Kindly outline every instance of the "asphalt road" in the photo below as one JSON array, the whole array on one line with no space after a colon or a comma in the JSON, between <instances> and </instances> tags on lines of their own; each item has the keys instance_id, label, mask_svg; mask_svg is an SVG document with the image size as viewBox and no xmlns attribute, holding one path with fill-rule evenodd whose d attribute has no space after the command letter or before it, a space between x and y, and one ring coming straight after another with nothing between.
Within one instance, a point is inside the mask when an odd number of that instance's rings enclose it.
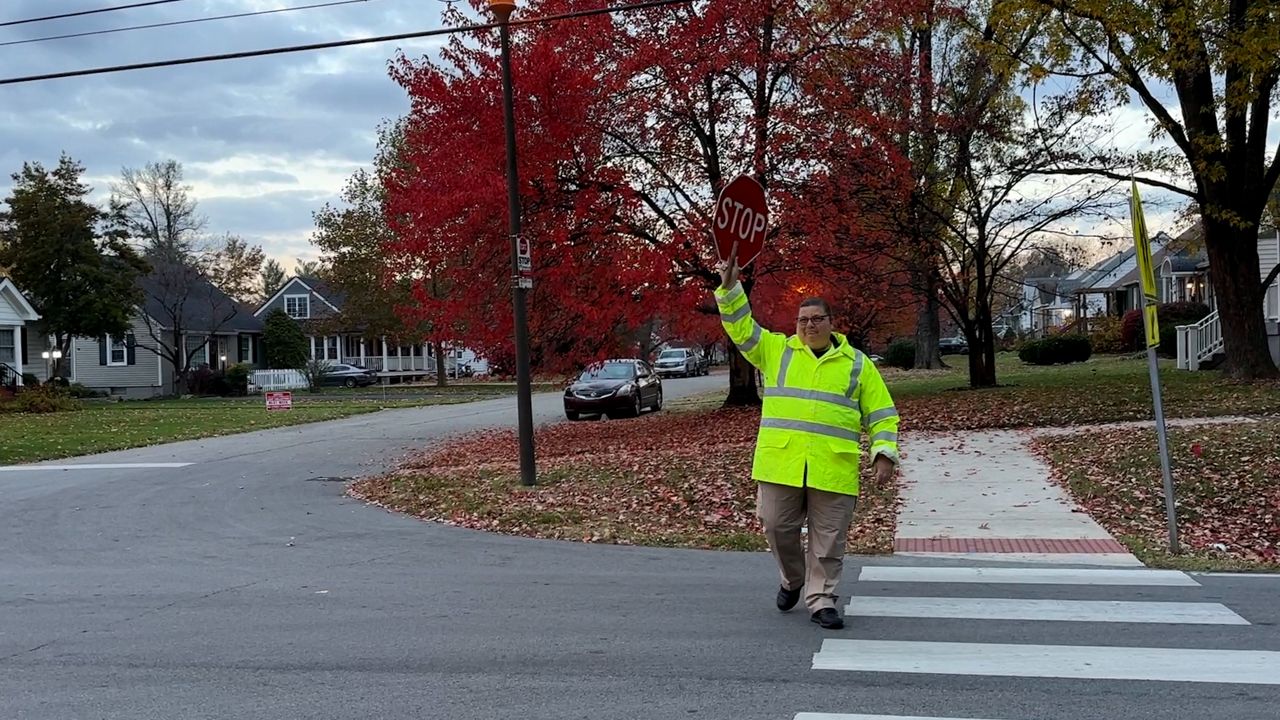
<instances>
[{"instance_id":1,"label":"asphalt road","mask_svg":"<svg viewBox=\"0 0 1280 720\"><path fill-rule=\"evenodd\" d=\"M911 663L938 656L936 643L991 643L993 659L1013 644L1256 651L1207 657L1220 668L1268 667L1280 645L1280 579L1197 576L1186 586L859 581L857 566L847 568L844 591L859 596L1216 602L1248 624L1207 625L916 617L852 617L846 631L822 632L800 612L782 615L772 607L775 573L767 555L615 547L520 539L436 526L363 505L342 495L342 479L386 468L403 452L462 430L514 423L514 401L509 398L464 405L397 410L332 422L83 458L63 464L97 465L191 463L187 466L0 471L0 719L562 718L792 718L803 712L1042 720L1091 718L1275 720L1280 686L1259 682L1164 682L1115 679L1018 677L957 663L949 674L813 669L818 659L840 654L831 639L925 644ZM666 381L667 398L720 386L724 376ZM537 396L534 410L540 422L559 419L559 398ZM1178 667L1193 674L1211 666L1193 657ZM868 565L918 565L922 562L886 558Z\"/></svg>"}]
</instances>

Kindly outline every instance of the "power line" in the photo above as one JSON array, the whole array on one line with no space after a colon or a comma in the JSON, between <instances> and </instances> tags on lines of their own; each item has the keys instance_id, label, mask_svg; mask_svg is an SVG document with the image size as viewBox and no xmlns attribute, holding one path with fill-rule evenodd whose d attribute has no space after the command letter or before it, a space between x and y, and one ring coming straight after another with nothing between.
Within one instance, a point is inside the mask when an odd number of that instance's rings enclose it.
<instances>
[{"instance_id":1,"label":"power line","mask_svg":"<svg viewBox=\"0 0 1280 720\"><path fill-rule=\"evenodd\" d=\"M219 61L275 55L438 36L500 28L502 23L488 23L459 27L330 42L272 48L251 51L201 56L126 65L103 67L47 74L0 79L0 86L41 81ZM520 20L513 20L509 23L512 27L660 7L688 3L693 0L648 0L644 2L610 6L602 8Z\"/></svg>"},{"instance_id":2,"label":"power line","mask_svg":"<svg viewBox=\"0 0 1280 720\"><path fill-rule=\"evenodd\" d=\"M48 21L111 12L136 8L182 2L186 0L151 0L146 2L140 2L131 4L101 8L19 20L0 22L0 27L7 27Z\"/></svg>"},{"instance_id":3,"label":"power line","mask_svg":"<svg viewBox=\"0 0 1280 720\"><path fill-rule=\"evenodd\" d=\"M4 42L0 42L1 47L108 34L208 22L314 9L365 2L369 0L335 0L329 2L259 11L252 11L226 15L150 24L51 36Z\"/></svg>"}]
</instances>

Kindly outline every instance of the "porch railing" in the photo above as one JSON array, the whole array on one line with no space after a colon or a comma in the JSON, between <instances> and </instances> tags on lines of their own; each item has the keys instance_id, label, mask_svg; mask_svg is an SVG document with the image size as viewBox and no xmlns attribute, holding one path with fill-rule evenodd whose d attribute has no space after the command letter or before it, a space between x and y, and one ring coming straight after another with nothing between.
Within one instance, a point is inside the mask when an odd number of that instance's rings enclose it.
<instances>
[{"instance_id":1,"label":"porch railing","mask_svg":"<svg viewBox=\"0 0 1280 720\"><path fill-rule=\"evenodd\" d=\"M411 357L407 356L388 356L384 367L383 356L366 356L362 364L359 356L343 358L343 362L348 364L359 365L379 373L386 372L412 372L433 370L435 366L434 358L427 358L420 356Z\"/></svg>"},{"instance_id":2,"label":"porch railing","mask_svg":"<svg viewBox=\"0 0 1280 720\"><path fill-rule=\"evenodd\" d=\"M0 387L16 388L21 382L21 377L15 368L5 363L0 363Z\"/></svg>"},{"instance_id":3,"label":"porch railing","mask_svg":"<svg viewBox=\"0 0 1280 720\"><path fill-rule=\"evenodd\" d=\"M1223 349L1220 315L1216 310L1195 325L1177 326L1177 368L1188 370L1198 370L1201 363L1211 358Z\"/></svg>"},{"instance_id":4,"label":"porch railing","mask_svg":"<svg viewBox=\"0 0 1280 720\"><path fill-rule=\"evenodd\" d=\"M293 369L268 369L266 370L254 370L250 378L251 387L256 391L271 391L304 389L309 386L306 376L300 371Z\"/></svg>"}]
</instances>

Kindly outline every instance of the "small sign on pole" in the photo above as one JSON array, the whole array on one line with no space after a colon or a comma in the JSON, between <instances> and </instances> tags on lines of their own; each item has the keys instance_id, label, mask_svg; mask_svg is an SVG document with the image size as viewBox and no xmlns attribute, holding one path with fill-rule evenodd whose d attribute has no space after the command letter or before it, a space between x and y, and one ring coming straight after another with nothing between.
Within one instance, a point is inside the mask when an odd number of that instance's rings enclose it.
<instances>
[{"instance_id":1,"label":"small sign on pole","mask_svg":"<svg viewBox=\"0 0 1280 720\"><path fill-rule=\"evenodd\" d=\"M517 254L517 270L522 273L530 272L532 268L531 257L531 243L527 237L522 235L515 238L515 243Z\"/></svg>"},{"instance_id":2,"label":"small sign on pole","mask_svg":"<svg viewBox=\"0 0 1280 720\"><path fill-rule=\"evenodd\" d=\"M1179 553L1176 512L1176 504L1172 480L1171 465L1163 406L1156 350L1160 343L1160 337L1156 307L1158 300L1150 244L1137 185L1132 181L1131 212L1137 260L1143 295L1144 309L1143 315L1146 338L1150 381L1152 390L1158 444L1163 478L1169 545L1171 552Z\"/></svg>"},{"instance_id":3,"label":"small sign on pole","mask_svg":"<svg viewBox=\"0 0 1280 720\"><path fill-rule=\"evenodd\" d=\"M265 393L266 403L266 410L273 411L292 410L292 394L288 391L269 391Z\"/></svg>"}]
</instances>

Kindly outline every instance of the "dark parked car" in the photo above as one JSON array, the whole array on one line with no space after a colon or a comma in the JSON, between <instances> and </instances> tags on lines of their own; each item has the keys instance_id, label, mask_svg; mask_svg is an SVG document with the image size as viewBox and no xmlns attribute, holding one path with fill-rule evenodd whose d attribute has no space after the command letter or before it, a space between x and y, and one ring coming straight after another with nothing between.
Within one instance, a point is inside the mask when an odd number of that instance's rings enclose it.
<instances>
[{"instance_id":1,"label":"dark parked car","mask_svg":"<svg viewBox=\"0 0 1280 720\"><path fill-rule=\"evenodd\" d=\"M378 377L375 371L358 366L340 363L330 364L320 383L325 386L344 386L350 388L372 385L378 381Z\"/></svg>"},{"instance_id":2,"label":"dark parked car","mask_svg":"<svg viewBox=\"0 0 1280 720\"><path fill-rule=\"evenodd\" d=\"M949 354L968 354L969 350L966 339L959 337L940 339L939 344L940 354L944 355Z\"/></svg>"},{"instance_id":3,"label":"dark parked car","mask_svg":"<svg viewBox=\"0 0 1280 720\"><path fill-rule=\"evenodd\" d=\"M661 380L645 362L634 359L608 360L589 367L564 391L564 406L566 417L570 420L578 420L581 416L606 414L611 418L640 415L644 409L661 410L663 400Z\"/></svg>"}]
</instances>

